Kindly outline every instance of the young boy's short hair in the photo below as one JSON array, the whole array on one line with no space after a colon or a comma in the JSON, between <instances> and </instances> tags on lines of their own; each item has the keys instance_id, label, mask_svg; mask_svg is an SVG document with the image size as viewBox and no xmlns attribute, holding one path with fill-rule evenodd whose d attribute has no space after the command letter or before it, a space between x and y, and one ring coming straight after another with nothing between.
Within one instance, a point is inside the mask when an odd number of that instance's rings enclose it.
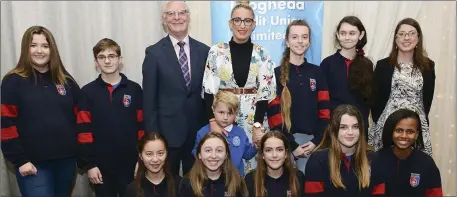
<instances>
[{"instance_id":1,"label":"young boy's short hair","mask_svg":"<svg viewBox=\"0 0 457 197\"><path fill-rule=\"evenodd\" d=\"M238 98L234 93L226 91L218 91L218 92L215 97L212 105L213 109L215 108L217 104L222 103L227 105L230 111L230 113L237 113L238 109L239 109L240 103Z\"/></svg>"},{"instance_id":2,"label":"young boy's short hair","mask_svg":"<svg viewBox=\"0 0 457 197\"><path fill-rule=\"evenodd\" d=\"M118 44L118 43L111 39L107 38L102 38L93 48L93 54L95 59L99 53L105 50L110 49L116 52L118 56L121 56L121 48Z\"/></svg>"}]
</instances>

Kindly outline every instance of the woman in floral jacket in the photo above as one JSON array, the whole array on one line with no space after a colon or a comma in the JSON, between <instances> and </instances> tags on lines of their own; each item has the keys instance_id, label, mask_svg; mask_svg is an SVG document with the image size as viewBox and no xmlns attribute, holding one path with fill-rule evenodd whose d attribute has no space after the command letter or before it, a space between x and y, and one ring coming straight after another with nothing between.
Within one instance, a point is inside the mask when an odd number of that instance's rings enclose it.
<instances>
[{"instance_id":1,"label":"woman in floral jacket","mask_svg":"<svg viewBox=\"0 0 457 197\"><path fill-rule=\"evenodd\" d=\"M210 48L204 73L203 86L203 94L210 119L211 130L217 132L227 134L225 128L221 128L216 124L213 113L211 108L214 98L218 91L229 91L238 95L240 102L240 107L235 121L239 127L244 129L251 142L257 143L262 134L262 130L269 131L268 122L266 115L268 103L276 97L276 85L274 71L275 66L267 52L264 48L251 42L250 35L256 24L253 9L247 5L239 4L232 9L231 18L229 22L230 27L233 33L233 37L229 43L218 43ZM245 162L245 172L247 173L256 167L255 158Z\"/></svg>"}]
</instances>

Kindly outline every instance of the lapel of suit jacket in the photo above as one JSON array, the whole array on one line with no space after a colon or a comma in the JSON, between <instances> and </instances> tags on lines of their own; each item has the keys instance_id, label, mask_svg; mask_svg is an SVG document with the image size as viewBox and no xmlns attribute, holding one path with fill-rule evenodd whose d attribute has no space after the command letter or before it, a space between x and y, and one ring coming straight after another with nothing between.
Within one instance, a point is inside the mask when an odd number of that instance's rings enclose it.
<instances>
[{"instance_id":1,"label":"lapel of suit jacket","mask_svg":"<svg viewBox=\"0 0 457 197\"><path fill-rule=\"evenodd\" d=\"M199 79L198 80L199 74L199 65L198 67L199 59L199 48L196 41L189 36L189 41L191 61L191 87L190 89L191 91L195 89L199 83L197 83Z\"/></svg>"},{"instance_id":2,"label":"lapel of suit jacket","mask_svg":"<svg viewBox=\"0 0 457 197\"><path fill-rule=\"evenodd\" d=\"M187 88L185 80L181 69L181 65L179 63L178 58L175 51L172 43L171 40L168 35L164 41L163 46L164 51L167 57L166 59L168 60L167 63L166 67L170 67L173 71L173 72L178 73L174 76L177 76L177 80L179 80L182 88L186 91L187 91Z\"/></svg>"}]
</instances>

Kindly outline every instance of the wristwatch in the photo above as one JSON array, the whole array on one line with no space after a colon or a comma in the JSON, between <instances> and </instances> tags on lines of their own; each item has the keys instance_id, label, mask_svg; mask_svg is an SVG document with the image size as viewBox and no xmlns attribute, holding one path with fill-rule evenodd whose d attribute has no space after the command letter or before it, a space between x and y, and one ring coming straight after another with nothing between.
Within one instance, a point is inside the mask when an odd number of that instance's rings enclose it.
<instances>
[{"instance_id":1,"label":"wristwatch","mask_svg":"<svg viewBox=\"0 0 457 197\"><path fill-rule=\"evenodd\" d=\"M261 126L261 123L257 122L255 122L253 126L256 128L261 128L262 124Z\"/></svg>"}]
</instances>

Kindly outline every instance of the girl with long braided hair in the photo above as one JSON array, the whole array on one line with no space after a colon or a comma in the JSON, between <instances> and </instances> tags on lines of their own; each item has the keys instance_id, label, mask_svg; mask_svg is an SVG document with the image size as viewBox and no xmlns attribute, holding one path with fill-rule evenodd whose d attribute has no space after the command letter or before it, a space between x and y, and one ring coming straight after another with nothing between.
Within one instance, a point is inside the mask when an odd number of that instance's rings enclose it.
<instances>
[{"instance_id":1,"label":"girl with long braided hair","mask_svg":"<svg viewBox=\"0 0 457 197\"><path fill-rule=\"evenodd\" d=\"M270 126L275 129L280 130L287 136L295 159L298 159L297 164L298 169L304 172L307 158L321 140L328 121L330 112L328 108L329 98L326 81L319 67L308 62L304 56L310 45L311 28L305 20L294 20L289 25L286 31L286 45L280 67L275 68L275 72L277 83L277 97L274 101L270 103L269 111L270 117Z\"/></svg>"}]
</instances>

